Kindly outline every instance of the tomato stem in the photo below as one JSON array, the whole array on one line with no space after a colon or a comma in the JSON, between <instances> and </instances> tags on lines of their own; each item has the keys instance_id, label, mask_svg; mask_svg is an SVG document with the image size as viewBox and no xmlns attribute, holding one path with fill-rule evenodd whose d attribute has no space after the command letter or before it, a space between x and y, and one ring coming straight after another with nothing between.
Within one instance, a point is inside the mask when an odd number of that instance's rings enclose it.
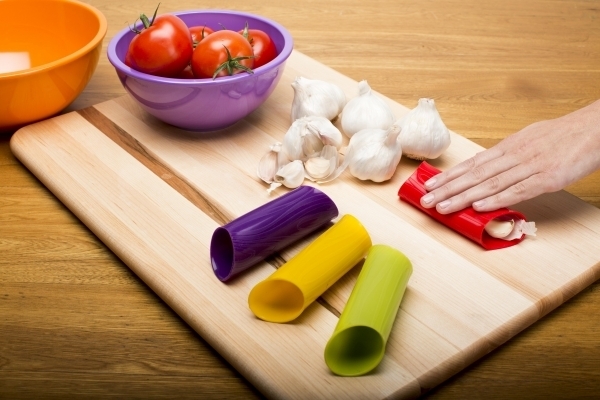
<instances>
[{"instance_id":1,"label":"tomato stem","mask_svg":"<svg viewBox=\"0 0 600 400\"><path fill-rule=\"evenodd\" d=\"M213 81L221 71L226 70L229 76L233 75L234 70L242 70L246 72L252 74L253 70L241 64L239 61L247 59L254 58L254 56L241 56L232 58L231 54L228 48L224 45L222 46L226 49L227 56L227 60L222 63L222 64L218 66L213 75Z\"/></svg>"},{"instance_id":2,"label":"tomato stem","mask_svg":"<svg viewBox=\"0 0 600 400\"><path fill-rule=\"evenodd\" d=\"M206 37L205 32L206 25L205 24L202 28L201 35L201 39L197 41L195 39L193 42L193 48L195 49L200 42L202 40Z\"/></svg>"},{"instance_id":3,"label":"tomato stem","mask_svg":"<svg viewBox=\"0 0 600 400\"><path fill-rule=\"evenodd\" d=\"M160 5L160 3L158 3L158 5L154 12L152 19L150 21L146 15L142 13L138 19L141 20L142 23L145 29L147 29L151 26L152 26L156 18L158 9L159 9ZM138 35L142 32L136 29L135 28L135 22L134 25L134 29L129 28Z\"/></svg>"},{"instance_id":4,"label":"tomato stem","mask_svg":"<svg viewBox=\"0 0 600 400\"><path fill-rule=\"evenodd\" d=\"M249 26L247 21L246 20L245 26L242 32L242 36L246 38L251 45L252 47L253 45L253 38L250 37L249 32Z\"/></svg>"},{"instance_id":5,"label":"tomato stem","mask_svg":"<svg viewBox=\"0 0 600 400\"><path fill-rule=\"evenodd\" d=\"M245 26L242 32L242 36L244 36L248 41L249 39L249 34L248 27L249 29L248 23L246 20Z\"/></svg>"},{"instance_id":6,"label":"tomato stem","mask_svg":"<svg viewBox=\"0 0 600 400\"><path fill-rule=\"evenodd\" d=\"M155 9L152 20L150 23L151 26L154 22L157 15L157 12L159 7L161 3L159 2L156 9Z\"/></svg>"}]
</instances>

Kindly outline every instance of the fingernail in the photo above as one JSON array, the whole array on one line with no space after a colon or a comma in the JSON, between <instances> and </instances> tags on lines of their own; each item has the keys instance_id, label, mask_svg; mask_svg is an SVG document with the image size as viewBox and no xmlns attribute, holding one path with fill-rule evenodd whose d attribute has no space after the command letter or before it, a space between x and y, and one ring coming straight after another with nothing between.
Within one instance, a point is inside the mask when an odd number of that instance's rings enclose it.
<instances>
[{"instance_id":1,"label":"fingernail","mask_svg":"<svg viewBox=\"0 0 600 400\"><path fill-rule=\"evenodd\" d=\"M426 204L427 204L431 203L434 198L434 195L431 193L429 193L427 194L421 198L421 201Z\"/></svg>"},{"instance_id":2,"label":"fingernail","mask_svg":"<svg viewBox=\"0 0 600 400\"><path fill-rule=\"evenodd\" d=\"M474 208L480 208L484 206L485 204L485 200L481 200L474 202L473 205Z\"/></svg>"},{"instance_id":3,"label":"fingernail","mask_svg":"<svg viewBox=\"0 0 600 400\"><path fill-rule=\"evenodd\" d=\"M451 203L451 201L450 200L446 200L438 204L438 207L442 209L447 208Z\"/></svg>"},{"instance_id":4,"label":"fingernail","mask_svg":"<svg viewBox=\"0 0 600 400\"><path fill-rule=\"evenodd\" d=\"M432 178L430 179L424 183L424 186L428 188L432 187L436 182L437 180L436 178Z\"/></svg>"}]
</instances>

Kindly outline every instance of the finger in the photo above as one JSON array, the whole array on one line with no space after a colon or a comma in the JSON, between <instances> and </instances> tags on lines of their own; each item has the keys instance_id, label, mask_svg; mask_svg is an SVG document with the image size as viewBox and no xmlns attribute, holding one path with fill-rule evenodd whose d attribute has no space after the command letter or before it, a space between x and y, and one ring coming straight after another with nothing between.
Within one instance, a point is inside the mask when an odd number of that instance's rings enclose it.
<instances>
[{"instance_id":1,"label":"finger","mask_svg":"<svg viewBox=\"0 0 600 400\"><path fill-rule=\"evenodd\" d=\"M433 177L425 182L425 188L430 191L439 187L463 175L471 170L500 157L505 153L496 147L494 147L476 154L476 155Z\"/></svg>"},{"instance_id":2,"label":"finger","mask_svg":"<svg viewBox=\"0 0 600 400\"><path fill-rule=\"evenodd\" d=\"M496 210L505 207L509 207L520 202L530 199L544 193L552 191L552 187L549 181L550 177L544 173L539 173L533 175L528 178L513 185L501 192L473 203L473 208L477 211L483 212Z\"/></svg>"},{"instance_id":3,"label":"finger","mask_svg":"<svg viewBox=\"0 0 600 400\"><path fill-rule=\"evenodd\" d=\"M518 164L517 160L509 156L497 158L476 167L467 172L461 176L426 194L421 199L421 205L426 208L431 208L443 201L442 209L451 204L447 200L460 194L461 196L459 204L455 204L451 209L457 210L465 207L473 201L478 200L496 193L517 182L528 177L531 174L524 176L520 173L509 172ZM464 196L471 188L486 189L481 195L478 191L471 192L471 196L475 195L481 197L474 197ZM504 179L498 179L501 175ZM485 182L485 185L480 185Z\"/></svg>"},{"instance_id":4,"label":"finger","mask_svg":"<svg viewBox=\"0 0 600 400\"><path fill-rule=\"evenodd\" d=\"M472 205L475 202L484 199L501 192L529 178L532 174L530 169L525 166L517 166L501 173L494 175L482 182L458 194L438 203L436 206L437 211L443 214L446 214L461 210Z\"/></svg>"}]
</instances>

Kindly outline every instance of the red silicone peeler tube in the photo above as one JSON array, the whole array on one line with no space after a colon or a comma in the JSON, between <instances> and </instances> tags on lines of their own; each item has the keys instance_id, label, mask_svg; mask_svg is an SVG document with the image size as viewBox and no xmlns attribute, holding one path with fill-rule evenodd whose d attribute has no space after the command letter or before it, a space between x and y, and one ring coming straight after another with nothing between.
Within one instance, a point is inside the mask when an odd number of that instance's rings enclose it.
<instances>
[{"instance_id":1,"label":"red silicone peeler tube","mask_svg":"<svg viewBox=\"0 0 600 400\"><path fill-rule=\"evenodd\" d=\"M426 162L422 162L417 169L402 185L399 190L398 194L401 200L407 202L435 219L450 228L479 244L487 250L494 250L509 247L517 244L522 241L525 235L520 238L508 241L490 236L484 229L487 223L494 219L503 220L517 220L521 219L526 220L524 215L516 211L505 208L489 212L477 212L472 207L449 214L441 214L434 208L424 208L420 203L420 198L428 192L423 185L427 180L441 172L441 171Z\"/></svg>"}]
</instances>

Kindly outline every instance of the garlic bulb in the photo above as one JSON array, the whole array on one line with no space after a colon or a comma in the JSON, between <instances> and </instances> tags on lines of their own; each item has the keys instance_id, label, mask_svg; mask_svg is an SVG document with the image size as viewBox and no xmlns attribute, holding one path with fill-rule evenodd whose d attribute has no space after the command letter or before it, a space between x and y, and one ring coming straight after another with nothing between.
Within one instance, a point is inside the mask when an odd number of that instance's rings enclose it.
<instances>
[{"instance_id":1,"label":"garlic bulb","mask_svg":"<svg viewBox=\"0 0 600 400\"><path fill-rule=\"evenodd\" d=\"M393 175L402 156L402 151L400 143L398 139L401 129L399 125L394 124L386 130L380 129L367 129L357 132L350 140L344 160L341 166L333 173L331 177L319 183L329 182L338 176L347 168L349 168L350 173L357 178L363 180L371 180L375 182L382 182L390 179Z\"/></svg>"},{"instance_id":2,"label":"garlic bulb","mask_svg":"<svg viewBox=\"0 0 600 400\"><path fill-rule=\"evenodd\" d=\"M329 145L325 145L319 155L308 159L304 164L307 178L313 181L318 181L329 178L335 171L338 165L339 154L336 147Z\"/></svg>"},{"instance_id":3,"label":"garlic bulb","mask_svg":"<svg viewBox=\"0 0 600 400\"><path fill-rule=\"evenodd\" d=\"M343 139L340 131L325 117L310 116L298 119L294 121L284 136L282 147L283 152L290 161L298 160L305 161L312 157L319 155L325 145L331 145L338 149L341 147Z\"/></svg>"},{"instance_id":4,"label":"garlic bulb","mask_svg":"<svg viewBox=\"0 0 600 400\"><path fill-rule=\"evenodd\" d=\"M508 241L520 238L524 235L535 236L537 229L534 222L530 222L521 219L515 220L492 220L485 225L484 229L490 236Z\"/></svg>"},{"instance_id":5,"label":"garlic bulb","mask_svg":"<svg viewBox=\"0 0 600 400\"><path fill-rule=\"evenodd\" d=\"M299 118L307 116L321 116L333 121L341 112L346 102L346 98L342 89L336 85L331 83L319 80L313 80L302 77L297 77L291 85L294 91L294 95L291 112L291 121L292 123Z\"/></svg>"},{"instance_id":6,"label":"garlic bulb","mask_svg":"<svg viewBox=\"0 0 600 400\"><path fill-rule=\"evenodd\" d=\"M343 132L349 137L361 130L370 128L387 129L394 123L395 119L394 115L390 107L384 99L373 93L366 80L358 82L359 95L351 100L344 106L341 117L341 124Z\"/></svg>"},{"instance_id":7,"label":"garlic bulb","mask_svg":"<svg viewBox=\"0 0 600 400\"><path fill-rule=\"evenodd\" d=\"M262 180L267 183L272 183L274 179L276 173L279 169L281 164L281 154L282 142L277 142L270 146L270 150L263 156L259 162L257 169L257 176Z\"/></svg>"},{"instance_id":8,"label":"garlic bulb","mask_svg":"<svg viewBox=\"0 0 600 400\"><path fill-rule=\"evenodd\" d=\"M274 177L274 180L267 192L270 193L278 187L283 185L289 188L296 188L302 184L305 177L305 173L303 164L301 160L296 160L287 164L278 170Z\"/></svg>"},{"instance_id":9,"label":"garlic bulb","mask_svg":"<svg viewBox=\"0 0 600 400\"><path fill-rule=\"evenodd\" d=\"M450 132L443 122L433 99L422 98L418 101L418 105L398 121L402 129L402 134L399 139L404 154L409 158L417 160L434 159L440 156L450 145Z\"/></svg>"}]
</instances>

